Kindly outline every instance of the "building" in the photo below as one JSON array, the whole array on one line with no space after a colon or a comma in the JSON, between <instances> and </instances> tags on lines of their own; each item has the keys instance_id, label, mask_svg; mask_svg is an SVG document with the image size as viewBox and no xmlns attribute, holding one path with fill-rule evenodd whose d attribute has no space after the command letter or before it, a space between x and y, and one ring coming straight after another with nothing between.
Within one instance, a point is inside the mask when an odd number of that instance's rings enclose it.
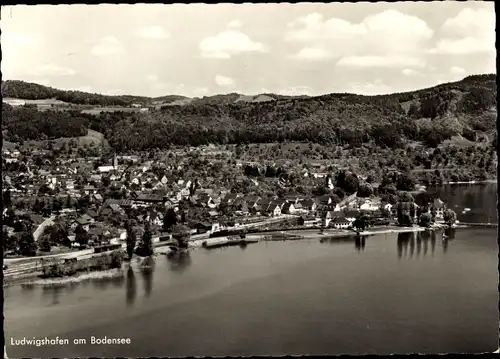
<instances>
[{"instance_id":1,"label":"building","mask_svg":"<svg viewBox=\"0 0 500 359\"><path fill-rule=\"evenodd\" d=\"M446 209L446 206L442 200L438 198L439 199L435 199L431 205L431 211L435 212L436 219L438 219L442 220L444 217L444 213Z\"/></svg>"},{"instance_id":2,"label":"building","mask_svg":"<svg viewBox=\"0 0 500 359\"><path fill-rule=\"evenodd\" d=\"M284 204L282 209L282 213L289 214L294 214L295 212L295 208L294 203L293 203L288 202Z\"/></svg>"},{"instance_id":3,"label":"building","mask_svg":"<svg viewBox=\"0 0 500 359\"><path fill-rule=\"evenodd\" d=\"M342 216L336 216L332 221L331 219L330 225L337 229L348 229L350 226L351 228L351 223L346 217Z\"/></svg>"}]
</instances>

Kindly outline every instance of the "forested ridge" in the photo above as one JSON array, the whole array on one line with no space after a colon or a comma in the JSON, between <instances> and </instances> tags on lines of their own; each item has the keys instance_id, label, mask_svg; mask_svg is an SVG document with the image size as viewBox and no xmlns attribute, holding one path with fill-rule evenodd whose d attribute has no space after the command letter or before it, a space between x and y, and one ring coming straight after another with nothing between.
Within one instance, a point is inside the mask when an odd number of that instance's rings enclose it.
<instances>
[{"instance_id":1,"label":"forested ridge","mask_svg":"<svg viewBox=\"0 0 500 359\"><path fill-rule=\"evenodd\" d=\"M449 83L417 91L376 96L366 96L350 94L332 94L315 97L294 98L267 94L275 100L262 102L238 101L240 94L217 95L194 100L182 105L166 105L146 113L134 113L118 112L95 115L83 115L76 111L58 112L50 111L40 112L28 106L14 108L3 103L2 111L4 138L15 142L19 140L76 136L90 128L103 133L111 145L120 151L162 148L172 145L199 145L211 143L262 143L292 141L308 141L325 144L349 144L355 146L371 141L379 146L396 148L402 146L405 140L420 141L433 148L445 140L458 136L473 141L486 138L493 139L496 129L496 75L474 75L457 82ZM108 105L129 105L133 103L149 103L162 100L130 96L109 96L63 91L18 81L7 81L2 84L2 92L4 96L30 99L55 97L66 102ZM166 96L162 99L175 100L176 96Z\"/></svg>"}]
</instances>

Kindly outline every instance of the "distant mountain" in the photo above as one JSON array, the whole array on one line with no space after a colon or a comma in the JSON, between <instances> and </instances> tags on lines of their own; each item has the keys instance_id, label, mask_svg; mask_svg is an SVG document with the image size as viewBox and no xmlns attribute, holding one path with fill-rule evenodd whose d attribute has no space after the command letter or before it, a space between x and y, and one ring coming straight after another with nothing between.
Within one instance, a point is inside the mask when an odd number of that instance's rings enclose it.
<instances>
[{"instance_id":1,"label":"distant mountain","mask_svg":"<svg viewBox=\"0 0 500 359\"><path fill-rule=\"evenodd\" d=\"M155 105L158 109L147 114L131 113L102 114L94 116L78 114L52 115L49 120L60 122L47 124L47 116L32 110L28 111L21 108L3 108L4 128L8 130L6 139L16 143L16 139L36 138L44 134L49 137L59 134L68 137L82 133L89 127L104 134L111 145L120 150L164 147L171 144L184 145L197 145L211 143L232 143L306 141L321 143L358 145L370 141L380 146L399 147L405 140L420 141L429 146L434 147L446 140L457 137L473 141L492 140L496 135L496 75L471 75L460 81L444 84L421 90L387 95L367 96L344 93L329 94L315 97L266 94L247 96L235 93L197 98L189 98L181 96L168 96L155 98L128 96L107 96L59 90L48 87L17 81L7 81L1 84L3 96L23 98L56 98L65 102L101 105L129 105L133 103Z\"/></svg>"},{"instance_id":2,"label":"distant mountain","mask_svg":"<svg viewBox=\"0 0 500 359\"><path fill-rule=\"evenodd\" d=\"M70 90L62 90L34 83L16 80L2 81L1 89L2 97L26 100L42 100L53 99L77 105L114 106L130 106L134 104L138 104L144 106L160 106L164 105L179 106L190 104L202 105L211 104L228 104L242 101L247 102L258 102L271 101L279 99L298 98L303 96L287 96L272 94L263 94L248 96L236 93L214 95L200 98L192 98L180 95L170 95L155 97L124 95L107 95Z\"/></svg>"}]
</instances>

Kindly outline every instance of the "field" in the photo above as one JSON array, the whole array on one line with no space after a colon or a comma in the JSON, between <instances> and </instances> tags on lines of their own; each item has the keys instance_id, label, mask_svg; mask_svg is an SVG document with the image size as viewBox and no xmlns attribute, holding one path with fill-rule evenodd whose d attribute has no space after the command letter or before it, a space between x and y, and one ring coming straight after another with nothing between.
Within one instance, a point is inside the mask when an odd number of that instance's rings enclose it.
<instances>
[{"instance_id":1,"label":"field","mask_svg":"<svg viewBox=\"0 0 500 359\"><path fill-rule=\"evenodd\" d=\"M116 112L120 111L127 112L140 112L141 110L140 108L136 108L116 107L97 107L95 108L82 110L81 112L85 114L91 114L95 115L104 112Z\"/></svg>"},{"instance_id":2,"label":"field","mask_svg":"<svg viewBox=\"0 0 500 359\"><path fill-rule=\"evenodd\" d=\"M55 99L51 99L31 100L12 98L7 97L2 99L3 102L8 104L12 106L21 106L26 104L39 105L71 105L68 103Z\"/></svg>"},{"instance_id":3,"label":"field","mask_svg":"<svg viewBox=\"0 0 500 359\"><path fill-rule=\"evenodd\" d=\"M89 129L88 130L87 135L78 137L65 137L59 138L52 140L57 148L58 147L64 146L65 143L68 143L73 140L76 140L79 147L87 146L92 143L96 146L101 146L102 143L104 143L104 146L109 146L108 141L104 137L102 133ZM29 141L25 142L25 147L35 148L39 148L44 147L45 141Z\"/></svg>"}]
</instances>

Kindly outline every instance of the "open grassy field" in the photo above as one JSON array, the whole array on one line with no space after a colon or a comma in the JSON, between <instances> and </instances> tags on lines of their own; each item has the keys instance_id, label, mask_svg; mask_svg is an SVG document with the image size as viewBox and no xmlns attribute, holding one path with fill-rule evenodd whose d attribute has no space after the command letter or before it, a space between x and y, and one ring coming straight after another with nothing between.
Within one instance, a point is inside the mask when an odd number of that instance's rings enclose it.
<instances>
[{"instance_id":1,"label":"open grassy field","mask_svg":"<svg viewBox=\"0 0 500 359\"><path fill-rule=\"evenodd\" d=\"M64 146L65 142L69 144L72 140L76 140L79 147L88 146L92 143L96 146L101 146L102 143L105 146L109 146L109 144L102 133L89 129L88 130L87 135L78 137L65 137L59 138L52 140L57 148L58 147ZM47 141L26 141L24 144L25 147L30 148L40 148L44 147Z\"/></svg>"},{"instance_id":2,"label":"open grassy field","mask_svg":"<svg viewBox=\"0 0 500 359\"><path fill-rule=\"evenodd\" d=\"M26 104L39 105L62 105L64 104L69 105L69 103L60 100L54 99L47 99L33 100L23 99L11 98L7 97L2 99L3 102L13 106L21 106Z\"/></svg>"}]
</instances>

